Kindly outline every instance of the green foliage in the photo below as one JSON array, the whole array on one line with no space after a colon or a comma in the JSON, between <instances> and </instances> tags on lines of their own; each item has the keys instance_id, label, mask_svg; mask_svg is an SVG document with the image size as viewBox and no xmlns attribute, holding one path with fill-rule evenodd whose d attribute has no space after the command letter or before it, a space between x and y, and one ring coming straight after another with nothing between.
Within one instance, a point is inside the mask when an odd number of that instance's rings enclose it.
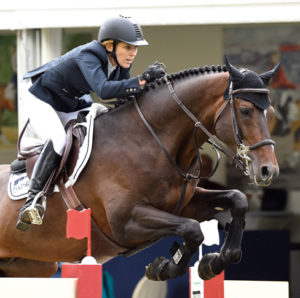
<instances>
[{"instance_id":1,"label":"green foliage","mask_svg":"<svg viewBox=\"0 0 300 298\"><path fill-rule=\"evenodd\" d=\"M16 42L16 36L14 35L3 35L5 36L0 36L0 84L5 84L10 81L12 73L11 58L11 50L14 45Z\"/></svg>"},{"instance_id":2,"label":"green foliage","mask_svg":"<svg viewBox=\"0 0 300 298\"><path fill-rule=\"evenodd\" d=\"M7 111L9 110L4 110L2 116L2 125L7 127L8 126L12 126L14 127L18 125L18 116L17 112Z\"/></svg>"},{"instance_id":3,"label":"green foliage","mask_svg":"<svg viewBox=\"0 0 300 298\"><path fill-rule=\"evenodd\" d=\"M89 42L92 41L92 34L90 33L66 33L64 34L63 43L63 53L65 53L78 46Z\"/></svg>"}]
</instances>

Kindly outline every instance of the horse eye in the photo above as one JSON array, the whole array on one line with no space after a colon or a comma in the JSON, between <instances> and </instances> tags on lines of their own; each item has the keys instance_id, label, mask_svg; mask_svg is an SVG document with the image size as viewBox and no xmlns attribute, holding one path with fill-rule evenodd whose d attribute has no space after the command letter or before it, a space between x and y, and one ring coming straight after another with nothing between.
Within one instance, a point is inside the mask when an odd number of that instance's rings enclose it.
<instances>
[{"instance_id":1,"label":"horse eye","mask_svg":"<svg viewBox=\"0 0 300 298\"><path fill-rule=\"evenodd\" d=\"M250 116L251 114L251 109L247 108L241 108L240 111L243 116Z\"/></svg>"}]
</instances>

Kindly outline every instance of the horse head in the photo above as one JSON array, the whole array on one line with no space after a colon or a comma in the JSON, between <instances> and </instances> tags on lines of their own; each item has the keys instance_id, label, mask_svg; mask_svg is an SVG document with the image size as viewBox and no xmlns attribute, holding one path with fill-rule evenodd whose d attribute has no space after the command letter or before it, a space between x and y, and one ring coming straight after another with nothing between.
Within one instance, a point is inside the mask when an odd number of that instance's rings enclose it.
<instances>
[{"instance_id":1,"label":"horse head","mask_svg":"<svg viewBox=\"0 0 300 298\"><path fill-rule=\"evenodd\" d=\"M270 118L275 113L268 95L269 91L266 87L269 81L279 68L279 63L271 70L260 75L253 71L246 69L238 69L230 64L225 55L225 63L230 75L229 80L229 84L224 94L225 102L216 117L215 124L216 135L225 143L237 152L237 157L244 165L246 174L249 175L250 180L257 185L265 186L270 184L279 173L279 169L274 149L275 142L270 139L270 132L269 128ZM231 122L226 120L231 117Z\"/></svg>"}]
</instances>

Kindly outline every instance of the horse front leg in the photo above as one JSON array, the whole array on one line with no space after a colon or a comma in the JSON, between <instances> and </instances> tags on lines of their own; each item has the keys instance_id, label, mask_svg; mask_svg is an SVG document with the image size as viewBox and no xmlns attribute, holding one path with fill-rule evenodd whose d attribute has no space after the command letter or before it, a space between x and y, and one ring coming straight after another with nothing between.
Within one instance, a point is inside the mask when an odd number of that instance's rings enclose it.
<instances>
[{"instance_id":1,"label":"horse front leg","mask_svg":"<svg viewBox=\"0 0 300 298\"><path fill-rule=\"evenodd\" d=\"M160 281L181 276L187 272L189 263L194 254L196 253L199 246L203 240L203 235L199 224L196 220L180 217L152 207L152 206L139 205L134 208L132 212L132 217L129 222L125 227L126 235L134 235L134 239L159 239L163 237L173 235L181 237L184 241L184 243L175 248L173 246L173 257L169 259L160 256L147 266L146 275L150 280Z\"/></svg>"},{"instance_id":2,"label":"horse front leg","mask_svg":"<svg viewBox=\"0 0 300 298\"><path fill-rule=\"evenodd\" d=\"M198 270L199 275L202 279L206 280L210 279L219 274L230 264L240 262L242 252L241 249L241 244L245 223L245 215L248 208L248 204L246 196L241 192L237 190L228 190L222 191L206 190L201 188L197 188L196 192L188 208L183 212L184 216L188 216L197 219L201 221L205 220L204 216L210 219L215 214L221 211L230 209L232 218L231 222L228 225L226 230L224 243L219 253L211 253L204 255L200 262Z\"/></svg>"}]
</instances>

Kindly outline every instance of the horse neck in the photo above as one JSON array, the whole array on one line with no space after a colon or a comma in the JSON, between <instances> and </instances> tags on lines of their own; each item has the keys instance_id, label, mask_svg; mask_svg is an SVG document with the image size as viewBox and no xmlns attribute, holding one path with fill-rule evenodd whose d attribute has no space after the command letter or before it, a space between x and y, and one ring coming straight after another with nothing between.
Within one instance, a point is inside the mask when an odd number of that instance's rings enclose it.
<instances>
[{"instance_id":1,"label":"horse neck","mask_svg":"<svg viewBox=\"0 0 300 298\"><path fill-rule=\"evenodd\" d=\"M183 156L188 159L193 160L195 156L195 152L193 139L193 135L195 124L179 106L174 99L165 85L157 90L154 89L146 93L141 103L142 110L160 139L170 154L177 158L180 153L179 159L184 159ZM214 121L216 113L220 108L223 102L223 94L228 83L228 73L218 73L194 76L172 81L176 94L178 97L197 119L212 133L214 133ZM200 146L209 138L202 131L199 131L198 143ZM186 159L181 161L186 163Z\"/></svg>"}]
</instances>

